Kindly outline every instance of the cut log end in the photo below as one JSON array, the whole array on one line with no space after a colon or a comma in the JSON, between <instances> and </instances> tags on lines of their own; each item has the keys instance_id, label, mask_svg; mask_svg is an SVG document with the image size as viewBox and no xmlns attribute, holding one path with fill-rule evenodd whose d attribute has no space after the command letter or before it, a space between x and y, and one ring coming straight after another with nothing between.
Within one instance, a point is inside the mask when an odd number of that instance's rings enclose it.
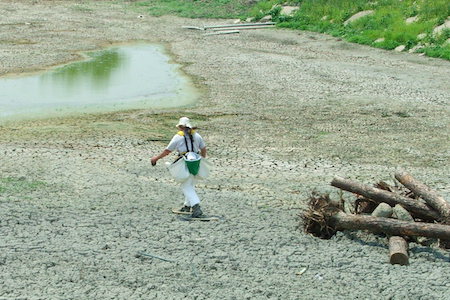
<instances>
[{"instance_id":1,"label":"cut log end","mask_svg":"<svg viewBox=\"0 0 450 300\"><path fill-rule=\"evenodd\" d=\"M408 265L409 263L408 248L408 244L406 240L402 237L398 236L392 236L389 239L390 264Z\"/></svg>"},{"instance_id":2,"label":"cut log end","mask_svg":"<svg viewBox=\"0 0 450 300\"><path fill-rule=\"evenodd\" d=\"M395 253L390 256L390 263L394 265L394 264L403 265L407 265L409 264L409 260L407 256L405 254L401 253Z\"/></svg>"}]
</instances>

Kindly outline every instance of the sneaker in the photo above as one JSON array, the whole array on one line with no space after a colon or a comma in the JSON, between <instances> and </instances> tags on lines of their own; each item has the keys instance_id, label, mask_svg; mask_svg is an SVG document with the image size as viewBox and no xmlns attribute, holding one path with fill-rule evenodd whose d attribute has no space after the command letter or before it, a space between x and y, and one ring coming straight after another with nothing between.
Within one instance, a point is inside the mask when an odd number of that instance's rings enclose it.
<instances>
[{"instance_id":1,"label":"sneaker","mask_svg":"<svg viewBox=\"0 0 450 300\"><path fill-rule=\"evenodd\" d=\"M191 212L191 207L184 205L186 206L184 206L179 210L182 212L189 212L187 213Z\"/></svg>"},{"instance_id":2,"label":"sneaker","mask_svg":"<svg viewBox=\"0 0 450 300\"><path fill-rule=\"evenodd\" d=\"M192 216L193 218L197 218L201 216L203 213L201 209L200 210L200 206L201 205L197 204L192 207Z\"/></svg>"}]
</instances>

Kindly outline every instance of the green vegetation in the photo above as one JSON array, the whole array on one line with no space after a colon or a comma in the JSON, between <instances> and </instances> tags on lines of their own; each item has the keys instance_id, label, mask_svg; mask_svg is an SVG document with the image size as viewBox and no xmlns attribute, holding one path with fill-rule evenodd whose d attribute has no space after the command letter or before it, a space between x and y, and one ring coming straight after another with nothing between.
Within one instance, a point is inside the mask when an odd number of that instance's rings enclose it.
<instances>
[{"instance_id":1,"label":"green vegetation","mask_svg":"<svg viewBox=\"0 0 450 300\"><path fill-rule=\"evenodd\" d=\"M101 135L104 138L110 138L121 137L139 140L168 142L176 131L175 125L182 113L179 111L169 111L162 113L143 113L138 110L125 111L97 114L90 114L75 116L68 116L61 118L52 118L44 119L11 121L0 127L0 142L18 142L25 141L29 142L50 141L57 143L66 140L76 140L84 138L96 138ZM189 116L196 120L196 125L201 128L203 123L209 121L211 117L197 113L189 112ZM0 177L0 193L2 190L2 180ZM217 115L218 118L224 115ZM8 179L4 179L5 184Z\"/></svg>"},{"instance_id":2,"label":"green vegetation","mask_svg":"<svg viewBox=\"0 0 450 300\"><path fill-rule=\"evenodd\" d=\"M450 60L450 45L447 41L450 37L450 30L446 30L438 35L433 35L433 29L437 26L443 24L450 13L450 2L446 0L429 1L425 0L383 0L377 1L355 0L305 0L296 2L302 6L293 17L287 17L279 15L275 16L281 27L321 32L346 39L348 41L391 50L403 44L406 50L416 47L416 52L425 52L428 56L438 57ZM345 21L356 13L372 9L373 13L345 25ZM410 23L406 22L407 18L414 18ZM270 3L276 4L277 0ZM258 5L267 6L262 3Z\"/></svg>"},{"instance_id":3,"label":"green vegetation","mask_svg":"<svg viewBox=\"0 0 450 300\"><path fill-rule=\"evenodd\" d=\"M45 185L45 183L40 181L29 181L22 177L18 178L12 177L7 177L5 178L0 178L0 194L7 193L17 193L33 191L40 187L41 186Z\"/></svg>"},{"instance_id":4,"label":"green vegetation","mask_svg":"<svg viewBox=\"0 0 450 300\"><path fill-rule=\"evenodd\" d=\"M158 16L166 14L171 14L191 18L239 18L244 19L251 17L257 20L267 15L271 15L273 20L277 22L279 27L312 31L324 33L343 38L348 41L372 46L390 50L402 45L408 50L412 49L417 52L422 52L429 56L450 60L450 30L444 30L439 35L433 34L433 29L446 21L450 13L450 2L446 0L380 0L376 1L360 0L292 0L287 2L280 0L215 0L154 0L150 1L136 1L136 5L150 14ZM281 15L281 5L300 5L299 10L292 16ZM345 25L344 22L353 15L364 10L373 10L372 14ZM406 20L413 17L418 17L408 24Z\"/></svg>"}]
</instances>

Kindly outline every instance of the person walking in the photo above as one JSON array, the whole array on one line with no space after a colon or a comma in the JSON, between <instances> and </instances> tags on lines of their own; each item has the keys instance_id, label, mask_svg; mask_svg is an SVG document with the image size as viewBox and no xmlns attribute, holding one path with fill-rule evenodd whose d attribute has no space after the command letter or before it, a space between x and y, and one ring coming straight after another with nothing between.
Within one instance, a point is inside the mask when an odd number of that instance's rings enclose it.
<instances>
[{"instance_id":1,"label":"person walking","mask_svg":"<svg viewBox=\"0 0 450 300\"><path fill-rule=\"evenodd\" d=\"M201 135L195 131L195 127L193 127L188 117L181 117L176 126L179 130L177 134L173 136L167 147L158 155L151 157L151 163L154 167L158 160L168 155L176 150L178 153L178 159L183 159L183 156L193 152L200 155L202 158L206 158L207 152L206 145ZM191 173L187 179L180 185L185 198L184 204L180 211L183 212L192 212L192 217L195 218L201 217L203 213L200 207L200 200L195 189L195 184L196 178Z\"/></svg>"}]
</instances>

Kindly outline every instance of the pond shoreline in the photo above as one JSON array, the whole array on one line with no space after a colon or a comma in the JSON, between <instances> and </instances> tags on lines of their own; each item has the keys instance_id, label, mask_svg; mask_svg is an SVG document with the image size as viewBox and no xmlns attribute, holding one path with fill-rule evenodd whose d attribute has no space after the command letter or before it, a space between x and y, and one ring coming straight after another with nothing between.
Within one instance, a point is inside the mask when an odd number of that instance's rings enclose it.
<instances>
[{"instance_id":1,"label":"pond shoreline","mask_svg":"<svg viewBox=\"0 0 450 300\"><path fill-rule=\"evenodd\" d=\"M18 120L71 116L89 113L98 113L148 108L165 108L185 106L194 103L198 94L187 76L183 75L179 66L168 62L172 59L165 56L162 45L138 43L129 44L121 46L110 46L104 49L84 53L85 59L71 63L62 64L51 69L40 73L24 74L19 78L0 78L0 88L3 92L0 96L0 123L7 119Z\"/></svg>"}]
</instances>

